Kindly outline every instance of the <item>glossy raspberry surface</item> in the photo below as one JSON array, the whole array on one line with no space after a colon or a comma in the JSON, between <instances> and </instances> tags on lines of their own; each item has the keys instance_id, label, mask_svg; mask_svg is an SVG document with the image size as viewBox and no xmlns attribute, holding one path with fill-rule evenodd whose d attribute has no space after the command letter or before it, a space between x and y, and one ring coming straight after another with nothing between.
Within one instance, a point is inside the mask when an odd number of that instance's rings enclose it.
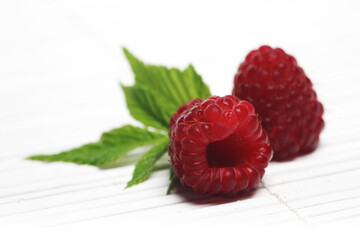
<instances>
[{"instance_id":1,"label":"glossy raspberry surface","mask_svg":"<svg viewBox=\"0 0 360 240\"><path fill-rule=\"evenodd\" d=\"M324 127L324 122L322 118L323 112L323 105L317 100L317 96L313 88L310 80L305 74L302 68L298 66L296 59L279 48L274 49L268 46L263 46L258 49L251 51L246 57L245 61L240 65L234 80L234 85L233 94L239 98L251 102L255 107L263 126L268 133L272 147L274 151L274 160L288 160L300 155L313 151L318 145L320 133Z\"/></svg>"},{"instance_id":2,"label":"glossy raspberry surface","mask_svg":"<svg viewBox=\"0 0 360 240\"><path fill-rule=\"evenodd\" d=\"M266 133L259 122L253 106L248 101L242 101L233 96L220 97L214 96L206 100L195 99L181 106L175 114L171 117L169 134L170 138L169 153L175 174L179 177L184 184L190 187L196 192L202 194L206 193L213 194L234 194L244 190L256 187L263 176L266 168L272 156L272 150L270 146L268 137Z\"/></svg>"}]
</instances>

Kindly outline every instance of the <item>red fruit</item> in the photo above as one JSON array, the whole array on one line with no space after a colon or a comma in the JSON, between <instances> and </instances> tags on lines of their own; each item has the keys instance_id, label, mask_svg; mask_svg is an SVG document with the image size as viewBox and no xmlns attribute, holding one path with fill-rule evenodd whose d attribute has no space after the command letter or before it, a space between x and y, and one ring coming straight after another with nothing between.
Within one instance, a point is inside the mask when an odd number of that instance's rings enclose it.
<instances>
[{"instance_id":1,"label":"red fruit","mask_svg":"<svg viewBox=\"0 0 360 240\"><path fill-rule=\"evenodd\" d=\"M248 189L256 187L264 174L264 170L267 166L272 156L272 152L266 132L263 129L254 111L254 107L248 101L241 101L237 98L233 96L220 97L214 96L206 100L195 99L181 106L175 114L171 117L169 134L170 138L169 153L175 174L179 177L184 184L192 188L195 192L200 193L221 194L219 193L233 194Z\"/></svg>"},{"instance_id":2,"label":"red fruit","mask_svg":"<svg viewBox=\"0 0 360 240\"><path fill-rule=\"evenodd\" d=\"M251 102L254 106L258 114L263 126L268 133L272 147L274 151L274 160L286 160L291 159L299 155L313 151L317 147L319 140L319 136L324 126L324 122L322 118L323 112L323 106L317 99L316 94L312 87L312 83L305 74L302 68L298 66L294 57L285 53L282 49L278 48L274 49L268 46L262 46L258 50L254 50L249 53L244 61L239 67L234 80L234 85L233 94L239 98Z\"/></svg>"}]
</instances>

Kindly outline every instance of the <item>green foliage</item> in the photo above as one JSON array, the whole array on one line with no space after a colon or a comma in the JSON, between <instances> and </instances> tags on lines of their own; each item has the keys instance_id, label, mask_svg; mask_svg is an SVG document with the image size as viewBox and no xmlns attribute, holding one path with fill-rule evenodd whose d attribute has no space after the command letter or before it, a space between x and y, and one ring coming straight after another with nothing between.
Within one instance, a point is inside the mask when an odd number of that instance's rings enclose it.
<instances>
[{"instance_id":1,"label":"green foliage","mask_svg":"<svg viewBox=\"0 0 360 240\"><path fill-rule=\"evenodd\" d=\"M140 86L135 85L135 86L128 87L122 86L122 88L125 94L127 105L131 115L137 120L144 124L144 125L153 127L157 129L168 131L169 127L169 120L172 114L176 111L177 107L174 105L167 103L166 99L153 93L150 89Z\"/></svg>"},{"instance_id":2,"label":"green foliage","mask_svg":"<svg viewBox=\"0 0 360 240\"><path fill-rule=\"evenodd\" d=\"M71 162L79 164L85 164L99 166L110 163L115 161L124 155L129 151L138 147L155 143L169 137L159 133L152 132L146 129L126 125L120 128L112 130L103 134L99 142L87 144L71 150L51 155L38 155L29 157L28 159L47 161L60 161Z\"/></svg>"},{"instance_id":3,"label":"green foliage","mask_svg":"<svg viewBox=\"0 0 360 240\"><path fill-rule=\"evenodd\" d=\"M198 98L205 99L211 96L208 86L202 80L201 76L197 73L191 64L186 69L182 71L178 69L145 64L124 48L124 52L131 66L135 76L135 84L132 86L122 86L130 114L137 120L146 126L163 131L167 132L169 128L169 119L179 106L193 99ZM135 168L132 179L128 182L127 187L135 185L146 180L154 169L154 164L167 152L169 141L169 136L143 128L127 125L120 128L104 133L98 142L87 144L71 150L51 155L38 155L29 157L28 159L47 161L61 161L92 165L101 166L114 162L131 150L138 147L153 144L152 148L140 158ZM177 179L171 168L171 184L168 191L170 191Z\"/></svg>"},{"instance_id":4,"label":"green foliage","mask_svg":"<svg viewBox=\"0 0 360 240\"><path fill-rule=\"evenodd\" d=\"M142 182L146 180L150 174L156 161L161 158L162 155L167 152L169 141L169 139L165 139L155 145L146 153L142 156L136 165L131 181L128 182L127 187L130 187L134 185Z\"/></svg>"},{"instance_id":5,"label":"green foliage","mask_svg":"<svg viewBox=\"0 0 360 240\"><path fill-rule=\"evenodd\" d=\"M171 115L181 105L193 99L198 98L205 99L211 96L208 86L203 82L201 76L197 73L192 65L189 65L184 71L174 68L169 68L162 66L149 65L144 63L137 58L126 49L124 48L124 52L131 66L135 76L135 86L140 86L144 89L148 89L148 92L150 92L163 103L166 103L171 111ZM128 104L128 108L131 109Z\"/></svg>"}]
</instances>

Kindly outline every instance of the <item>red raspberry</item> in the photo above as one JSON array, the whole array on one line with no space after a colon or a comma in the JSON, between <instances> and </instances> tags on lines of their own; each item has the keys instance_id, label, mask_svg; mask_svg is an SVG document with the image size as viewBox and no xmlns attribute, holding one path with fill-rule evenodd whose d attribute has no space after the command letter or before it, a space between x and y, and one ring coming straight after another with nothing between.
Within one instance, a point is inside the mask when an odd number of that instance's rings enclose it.
<instances>
[{"instance_id":1,"label":"red raspberry","mask_svg":"<svg viewBox=\"0 0 360 240\"><path fill-rule=\"evenodd\" d=\"M223 194L233 194L257 186L263 176L268 163L272 156L272 152L266 132L263 129L255 113L254 108L249 102L240 100L233 96L220 97L214 96L206 100L195 99L181 106L175 114L171 117L169 134L170 138L169 153L175 174L179 177L184 184L190 187L197 193Z\"/></svg>"},{"instance_id":2,"label":"red raspberry","mask_svg":"<svg viewBox=\"0 0 360 240\"><path fill-rule=\"evenodd\" d=\"M274 151L274 160L288 160L300 155L313 151L317 147L319 140L319 136L324 126L324 122L322 118L323 112L323 106L317 99L316 94L312 87L312 83L306 75L301 67L299 67L294 57L285 53L282 49L278 48L274 49L268 46L262 46L258 50L254 50L249 53L244 61L239 67L234 80L234 85L233 94L239 98L251 102L255 107L263 126L269 134L271 145Z\"/></svg>"}]
</instances>

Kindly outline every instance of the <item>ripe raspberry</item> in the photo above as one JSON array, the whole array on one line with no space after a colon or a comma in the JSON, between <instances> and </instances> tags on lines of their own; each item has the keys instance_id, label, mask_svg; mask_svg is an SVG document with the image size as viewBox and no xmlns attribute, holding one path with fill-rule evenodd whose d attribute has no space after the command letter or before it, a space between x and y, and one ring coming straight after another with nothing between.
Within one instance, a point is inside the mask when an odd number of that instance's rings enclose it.
<instances>
[{"instance_id":1,"label":"ripe raspberry","mask_svg":"<svg viewBox=\"0 0 360 240\"><path fill-rule=\"evenodd\" d=\"M249 53L244 61L239 67L234 80L234 85L233 94L239 98L251 102L254 106L258 114L263 126L269 135L271 145L274 151L274 160L288 160L300 155L313 151L317 147L319 140L319 136L324 126L324 122L322 118L323 112L323 106L317 99L316 94L312 87L312 83L305 74L302 68L298 66L294 57L285 53L282 49L278 48L274 49L268 46L262 46L258 50L254 50Z\"/></svg>"},{"instance_id":2,"label":"ripe raspberry","mask_svg":"<svg viewBox=\"0 0 360 240\"><path fill-rule=\"evenodd\" d=\"M272 156L272 152L266 132L263 129L254 111L254 107L248 101L241 101L233 96L220 97L214 96L206 100L195 99L181 106L175 114L171 117L169 134L170 138L169 153L175 174L179 177L184 184L192 188L196 193L225 194L233 194L257 186L263 176L268 163Z\"/></svg>"}]
</instances>

